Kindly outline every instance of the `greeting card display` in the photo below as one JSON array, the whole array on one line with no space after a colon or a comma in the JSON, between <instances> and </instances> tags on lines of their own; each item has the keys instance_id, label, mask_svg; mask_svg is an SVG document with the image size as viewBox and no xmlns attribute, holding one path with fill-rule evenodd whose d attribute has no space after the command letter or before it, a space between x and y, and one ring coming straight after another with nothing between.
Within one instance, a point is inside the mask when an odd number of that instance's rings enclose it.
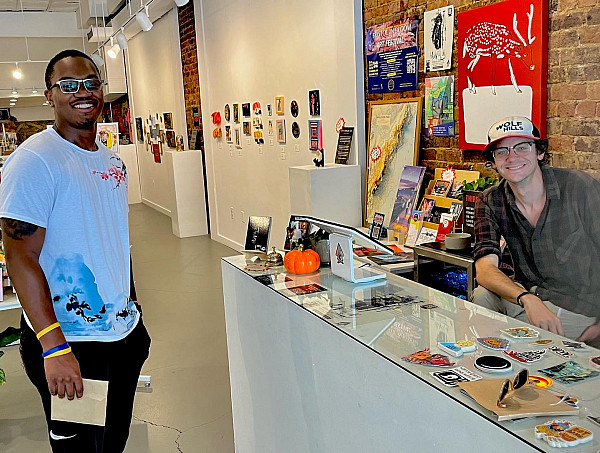
<instances>
[{"instance_id":1,"label":"greeting card display","mask_svg":"<svg viewBox=\"0 0 600 453\"><path fill-rule=\"evenodd\" d=\"M310 150L315 151L323 149L323 143L322 124L321 120L309 120L308 123L309 130Z\"/></svg>"}]
</instances>

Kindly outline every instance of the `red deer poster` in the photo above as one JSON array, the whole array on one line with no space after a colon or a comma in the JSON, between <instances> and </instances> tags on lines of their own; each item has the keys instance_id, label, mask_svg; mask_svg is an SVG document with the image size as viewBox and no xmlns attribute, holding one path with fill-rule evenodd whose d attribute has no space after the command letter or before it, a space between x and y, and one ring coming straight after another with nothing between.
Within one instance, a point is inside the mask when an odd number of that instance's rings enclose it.
<instances>
[{"instance_id":1,"label":"red deer poster","mask_svg":"<svg viewBox=\"0 0 600 453\"><path fill-rule=\"evenodd\" d=\"M491 5L462 12L458 16L458 97L460 109L460 149L483 149L487 141L487 131L493 123L507 116L518 115L531 118L545 138L546 130L547 76L548 22L548 2L544 0L505 0Z\"/></svg>"}]
</instances>

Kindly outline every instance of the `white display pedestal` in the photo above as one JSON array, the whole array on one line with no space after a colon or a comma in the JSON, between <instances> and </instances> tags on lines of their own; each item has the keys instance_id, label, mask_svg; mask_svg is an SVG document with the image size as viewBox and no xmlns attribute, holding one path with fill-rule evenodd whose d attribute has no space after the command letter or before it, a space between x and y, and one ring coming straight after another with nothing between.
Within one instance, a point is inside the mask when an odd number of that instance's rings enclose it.
<instances>
[{"instance_id":1,"label":"white display pedestal","mask_svg":"<svg viewBox=\"0 0 600 453\"><path fill-rule=\"evenodd\" d=\"M119 155L125 164L126 166L128 178L128 204L142 203L139 174L139 170L137 158L137 144L131 144L129 145L119 145Z\"/></svg>"},{"instance_id":2,"label":"white display pedestal","mask_svg":"<svg viewBox=\"0 0 600 453\"><path fill-rule=\"evenodd\" d=\"M173 234L180 238L203 235L208 234L208 229L205 196L205 190L203 182L203 174L202 155L201 151L190 150L181 152L167 151L164 154L165 163L168 168L169 182L172 189L173 198L171 202L171 214Z\"/></svg>"},{"instance_id":3,"label":"white display pedestal","mask_svg":"<svg viewBox=\"0 0 600 453\"><path fill-rule=\"evenodd\" d=\"M360 167L356 165L326 164L325 167L318 168L313 165L289 167L290 201L291 213L297 215L306 215L324 219L351 226L362 226L361 179Z\"/></svg>"}]
</instances>

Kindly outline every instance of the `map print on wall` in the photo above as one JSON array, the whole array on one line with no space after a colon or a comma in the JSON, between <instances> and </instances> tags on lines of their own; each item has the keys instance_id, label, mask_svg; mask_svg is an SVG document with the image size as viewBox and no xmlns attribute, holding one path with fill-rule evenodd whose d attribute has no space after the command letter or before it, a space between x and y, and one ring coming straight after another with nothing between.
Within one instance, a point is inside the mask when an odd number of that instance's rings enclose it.
<instances>
[{"instance_id":1,"label":"map print on wall","mask_svg":"<svg viewBox=\"0 0 600 453\"><path fill-rule=\"evenodd\" d=\"M463 12L458 15L458 92L461 127L459 147L463 149L482 149L487 142L487 131L492 124L507 116L524 116L532 119L544 138L546 133L548 2L544 0L508 0Z\"/></svg>"},{"instance_id":2,"label":"map print on wall","mask_svg":"<svg viewBox=\"0 0 600 453\"><path fill-rule=\"evenodd\" d=\"M451 68L454 31L454 6L450 5L445 7L424 12L424 40L425 72L447 70Z\"/></svg>"},{"instance_id":3,"label":"map print on wall","mask_svg":"<svg viewBox=\"0 0 600 453\"><path fill-rule=\"evenodd\" d=\"M427 136L454 136L454 106L453 102L454 96L454 76L441 76L443 77L425 78L425 126Z\"/></svg>"},{"instance_id":4,"label":"map print on wall","mask_svg":"<svg viewBox=\"0 0 600 453\"><path fill-rule=\"evenodd\" d=\"M391 215L403 169L405 165L416 165L421 123L421 98L405 98L395 101L379 101L370 103L369 130L369 140L367 160L367 184L365 218L365 223L370 222L375 212L383 213L389 219Z\"/></svg>"}]
</instances>

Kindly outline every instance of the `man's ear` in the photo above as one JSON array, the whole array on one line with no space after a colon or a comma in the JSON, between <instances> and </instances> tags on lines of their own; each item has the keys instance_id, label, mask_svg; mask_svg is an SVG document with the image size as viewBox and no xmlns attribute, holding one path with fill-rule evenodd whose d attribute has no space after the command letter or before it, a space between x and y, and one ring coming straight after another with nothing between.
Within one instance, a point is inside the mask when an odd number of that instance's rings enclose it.
<instances>
[{"instance_id":1,"label":"man's ear","mask_svg":"<svg viewBox=\"0 0 600 453\"><path fill-rule=\"evenodd\" d=\"M54 107L54 103L52 97L52 91L50 90L46 90L45 89L44 94L51 107Z\"/></svg>"},{"instance_id":2,"label":"man's ear","mask_svg":"<svg viewBox=\"0 0 600 453\"><path fill-rule=\"evenodd\" d=\"M538 154L537 157L538 161L542 161L545 155L545 152Z\"/></svg>"}]
</instances>

